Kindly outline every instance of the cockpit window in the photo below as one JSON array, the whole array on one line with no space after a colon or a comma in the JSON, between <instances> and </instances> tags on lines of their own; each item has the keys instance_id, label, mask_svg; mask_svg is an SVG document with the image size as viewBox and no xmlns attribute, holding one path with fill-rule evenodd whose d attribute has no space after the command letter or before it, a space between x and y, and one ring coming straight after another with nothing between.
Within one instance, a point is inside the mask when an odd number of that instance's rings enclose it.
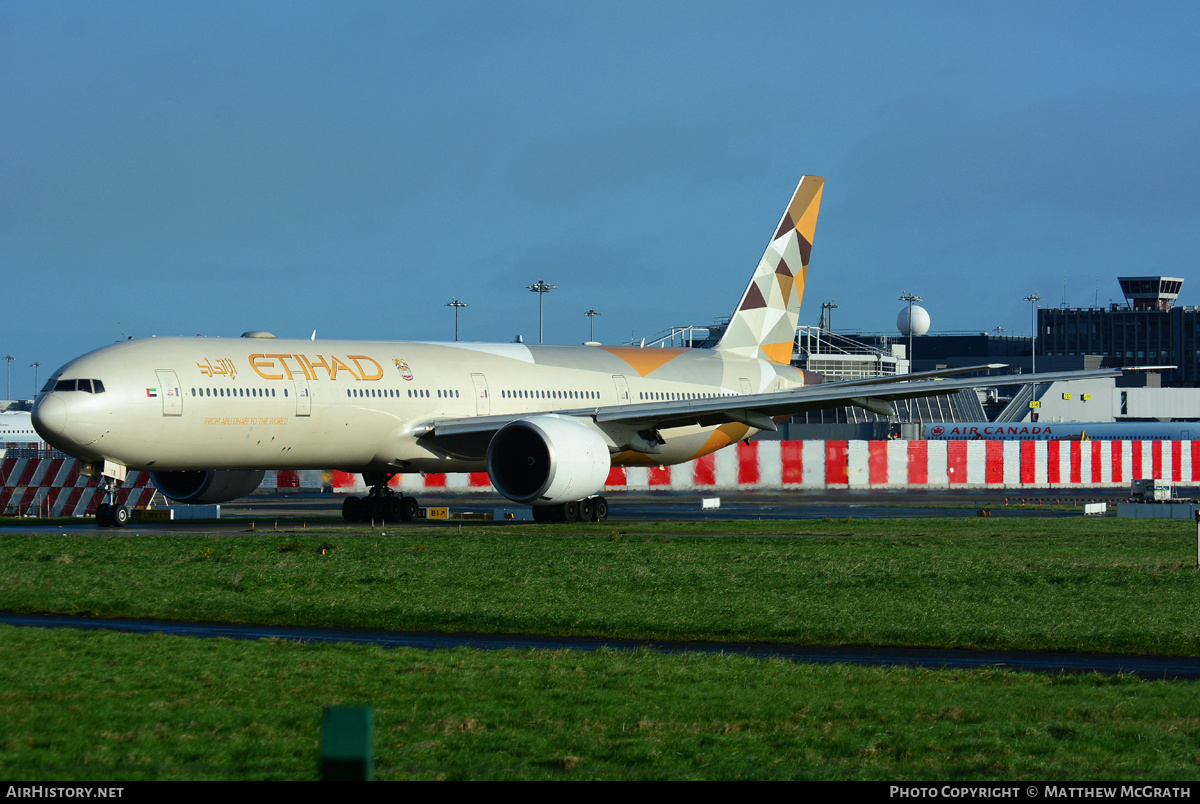
<instances>
[{"instance_id":1,"label":"cockpit window","mask_svg":"<svg viewBox=\"0 0 1200 804\"><path fill-rule=\"evenodd\" d=\"M90 379L71 379L67 380L59 380L54 383L52 391L61 392L80 390L89 393L104 393L105 389L102 381ZM48 391L51 390L49 383L44 390Z\"/></svg>"}]
</instances>

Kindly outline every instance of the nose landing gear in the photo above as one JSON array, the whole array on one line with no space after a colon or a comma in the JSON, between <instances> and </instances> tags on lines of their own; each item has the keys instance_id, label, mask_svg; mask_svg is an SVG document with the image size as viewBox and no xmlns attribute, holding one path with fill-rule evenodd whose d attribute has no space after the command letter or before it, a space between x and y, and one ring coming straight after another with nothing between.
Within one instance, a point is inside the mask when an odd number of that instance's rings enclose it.
<instances>
[{"instance_id":1,"label":"nose landing gear","mask_svg":"<svg viewBox=\"0 0 1200 804\"><path fill-rule=\"evenodd\" d=\"M130 519L130 510L124 505L116 504L116 490L117 482L112 478L105 476L101 482L101 491L105 501L98 506L95 516L98 527L124 527Z\"/></svg>"}]
</instances>

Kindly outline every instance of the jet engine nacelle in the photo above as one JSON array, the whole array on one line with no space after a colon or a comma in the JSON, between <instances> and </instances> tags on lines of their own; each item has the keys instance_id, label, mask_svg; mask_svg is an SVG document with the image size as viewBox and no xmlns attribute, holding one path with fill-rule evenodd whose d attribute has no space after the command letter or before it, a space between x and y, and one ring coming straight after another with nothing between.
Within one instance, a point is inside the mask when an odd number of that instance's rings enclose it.
<instances>
[{"instance_id":1,"label":"jet engine nacelle","mask_svg":"<svg viewBox=\"0 0 1200 804\"><path fill-rule=\"evenodd\" d=\"M150 473L152 481L164 496L174 501L189 504L211 504L225 502L248 495L258 488L265 474L264 470L247 470L243 471L156 471Z\"/></svg>"},{"instance_id":2,"label":"jet engine nacelle","mask_svg":"<svg viewBox=\"0 0 1200 804\"><path fill-rule=\"evenodd\" d=\"M611 464L608 446L599 434L585 426L571 420L552 416L537 416L512 422L499 430L491 440L487 454L487 470L492 483L498 492L509 499L522 504L551 505L581 500L601 490L606 482Z\"/></svg>"}]
</instances>

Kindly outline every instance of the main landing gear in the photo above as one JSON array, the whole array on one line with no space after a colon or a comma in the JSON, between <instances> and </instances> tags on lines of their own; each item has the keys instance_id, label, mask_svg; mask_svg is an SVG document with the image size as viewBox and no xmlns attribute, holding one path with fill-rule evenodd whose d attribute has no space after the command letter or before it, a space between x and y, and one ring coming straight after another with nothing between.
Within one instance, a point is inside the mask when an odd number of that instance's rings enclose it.
<instances>
[{"instance_id":1,"label":"main landing gear","mask_svg":"<svg viewBox=\"0 0 1200 804\"><path fill-rule=\"evenodd\" d=\"M583 522L590 521L597 522L606 521L608 517L608 503L605 497L598 495L583 500L548 506L533 506L532 510L534 520L543 523Z\"/></svg>"},{"instance_id":2,"label":"main landing gear","mask_svg":"<svg viewBox=\"0 0 1200 804\"><path fill-rule=\"evenodd\" d=\"M101 490L105 501L98 506L95 514L97 525L101 527L124 527L130 519L130 509L123 505L115 504L116 487L112 478L104 477L101 486Z\"/></svg>"},{"instance_id":3,"label":"main landing gear","mask_svg":"<svg viewBox=\"0 0 1200 804\"><path fill-rule=\"evenodd\" d=\"M388 483L395 474L371 473L363 473L364 480L372 485L367 497L347 497L343 504L343 518L348 522L386 522L409 521L416 519L419 507L416 498L400 495L388 488Z\"/></svg>"}]
</instances>

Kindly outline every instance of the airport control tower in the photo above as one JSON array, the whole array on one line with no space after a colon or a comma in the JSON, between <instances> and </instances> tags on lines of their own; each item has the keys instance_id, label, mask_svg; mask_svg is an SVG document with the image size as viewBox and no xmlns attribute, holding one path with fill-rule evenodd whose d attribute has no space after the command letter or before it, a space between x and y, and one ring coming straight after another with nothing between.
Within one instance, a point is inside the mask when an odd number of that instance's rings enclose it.
<instances>
[{"instance_id":1,"label":"airport control tower","mask_svg":"<svg viewBox=\"0 0 1200 804\"><path fill-rule=\"evenodd\" d=\"M1151 276L1141 276L1139 277L1117 277L1129 307L1136 311L1154 310L1159 311L1170 311L1178 298L1184 279L1179 277Z\"/></svg>"}]
</instances>

